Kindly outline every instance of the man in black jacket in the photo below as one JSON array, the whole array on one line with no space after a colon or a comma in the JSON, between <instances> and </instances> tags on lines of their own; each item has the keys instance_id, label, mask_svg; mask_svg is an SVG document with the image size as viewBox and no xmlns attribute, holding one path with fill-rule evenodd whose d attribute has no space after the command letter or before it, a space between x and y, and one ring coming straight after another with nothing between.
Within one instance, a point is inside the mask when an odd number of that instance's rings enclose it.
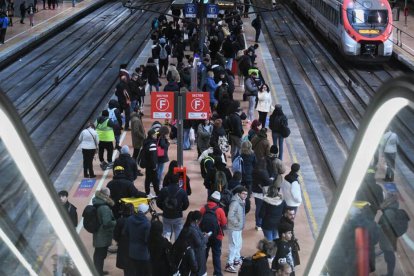
<instances>
[{"instance_id":1,"label":"man in black jacket","mask_svg":"<svg viewBox=\"0 0 414 276\"><path fill-rule=\"evenodd\" d=\"M58 193L62 204L67 211L74 226L76 228L78 223L77 208L72 204L68 201L68 192L65 190L63 190Z\"/></svg>"},{"instance_id":2,"label":"man in black jacket","mask_svg":"<svg viewBox=\"0 0 414 276\"><path fill-rule=\"evenodd\" d=\"M252 22L252 26L255 30L256 31L255 40L256 43L260 41L258 41L261 31L261 21L259 15L257 15L255 19Z\"/></svg>"},{"instance_id":3,"label":"man in black jacket","mask_svg":"<svg viewBox=\"0 0 414 276\"><path fill-rule=\"evenodd\" d=\"M235 111L232 111L228 118L229 136L230 143L231 147L231 157L233 161L234 157L240 154L241 144L241 140L243 133L243 128L241 118L241 110L238 108L231 108ZM236 105L232 104L233 107ZM238 102L234 102L232 103L236 103Z\"/></svg>"},{"instance_id":4,"label":"man in black jacket","mask_svg":"<svg viewBox=\"0 0 414 276\"><path fill-rule=\"evenodd\" d=\"M130 181L133 182L135 181L138 175L138 170L137 165L135 161L131 156L129 153L129 148L127 145L123 145L121 149L119 157L114 161L114 168L118 166L122 166L124 169L125 174Z\"/></svg>"},{"instance_id":5,"label":"man in black jacket","mask_svg":"<svg viewBox=\"0 0 414 276\"><path fill-rule=\"evenodd\" d=\"M183 213L189 206L189 202L187 194L178 184L179 180L179 176L175 174L170 178L171 182L168 186L163 188L160 193L156 201L157 205L163 212L163 228L164 226L163 234L165 237L169 237L170 241L172 240L172 236L174 232L175 241L178 237L183 227L184 222L183 219Z\"/></svg>"},{"instance_id":6,"label":"man in black jacket","mask_svg":"<svg viewBox=\"0 0 414 276\"><path fill-rule=\"evenodd\" d=\"M110 191L110 198L116 203L112 207L112 211L115 218L118 219L120 216L119 210L120 208L120 204L119 202L121 198L132 197L140 197L138 198L146 197L145 193L139 191L130 180L125 173L124 167L122 166L118 165L114 167L114 174L113 178L107 185L107 187Z\"/></svg>"},{"instance_id":7,"label":"man in black jacket","mask_svg":"<svg viewBox=\"0 0 414 276\"><path fill-rule=\"evenodd\" d=\"M148 196L150 193L150 184L152 183L157 197L159 193L159 182L156 170L157 170L158 159L157 154L157 133L155 129L150 129L146 138L143 143L143 150L140 166L146 169L145 178L145 191Z\"/></svg>"},{"instance_id":8,"label":"man in black jacket","mask_svg":"<svg viewBox=\"0 0 414 276\"><path fill-rule=\"evenodd\" d=\"M120 77L120 81L118 85L116 86L116 90L115 94L117 97L119 105L120 113L125 112L125 124L124 128L125 130L129 130L130 113L131 112L130 108L131 102L130 90L128 81L127 76L123 75Z\"/></svg>"}]
</instances>

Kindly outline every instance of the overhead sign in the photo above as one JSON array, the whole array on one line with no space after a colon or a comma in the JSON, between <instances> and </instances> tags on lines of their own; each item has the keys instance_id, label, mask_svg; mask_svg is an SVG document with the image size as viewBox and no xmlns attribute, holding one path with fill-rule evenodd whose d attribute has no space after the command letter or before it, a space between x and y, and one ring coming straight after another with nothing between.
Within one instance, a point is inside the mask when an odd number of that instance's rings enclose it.
<instances>
[{"instance_id":1,"label":"overhead sign","mask_svg":"<svg viewBox=\"0 0 414 276\"><path fill-rule=\"evenodd\" d=\"M218 5L214 4L207 4L207 16L205 17L210 18L217 18L217 16L219 12L219 10Z\"/></svg>"},{"instance_id":2,"label":"overhead sign","mask_svg":"<svg viewBox=\"0 0 414 276\"><path fill-rule=\"evenodd\" d=\"M210 111L210 104L209 93L207 92L187 92L186 95L186 119L207 119Z\"/></svg>"},{"instance_id":3,"label":"overhead sign","mask_svg":"<svg viewBox=\"0 0 414 276\"><path fill-rule=\"evenodd\" d=\"M172 119L174 115L174 92L152 92L151 95L151 114L152 119Z\"/></svg>"},{"instance_id":4,"label":"overhead sign","mask_svg":"<svg viewBox=\"0 0 414 276\"><path fill-rule=\"evenodd\" d=\"M197 5L193 3L186 3L185 6L184 11L186 19L187 18L196 18L197 16Z\"/></svg>"}]
</instances>

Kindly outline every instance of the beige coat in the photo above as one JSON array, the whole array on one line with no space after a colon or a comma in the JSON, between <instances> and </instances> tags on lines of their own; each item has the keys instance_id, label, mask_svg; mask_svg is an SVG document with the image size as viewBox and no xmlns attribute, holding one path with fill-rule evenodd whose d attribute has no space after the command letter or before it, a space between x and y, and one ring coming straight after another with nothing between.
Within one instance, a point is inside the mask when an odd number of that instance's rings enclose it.
<instances>
[{"instance_id":1,"label":"beige coat","mask_svg":"<svg viewBox=\"0 0 414 276\"><path fill-rule=\"evenodd\" d=\"M132 144L134 149L139 149L142 147L144 139L146 138L146 134L142 121L136 112L131 113L131 128Z\"/></svg>"}]
</instances>

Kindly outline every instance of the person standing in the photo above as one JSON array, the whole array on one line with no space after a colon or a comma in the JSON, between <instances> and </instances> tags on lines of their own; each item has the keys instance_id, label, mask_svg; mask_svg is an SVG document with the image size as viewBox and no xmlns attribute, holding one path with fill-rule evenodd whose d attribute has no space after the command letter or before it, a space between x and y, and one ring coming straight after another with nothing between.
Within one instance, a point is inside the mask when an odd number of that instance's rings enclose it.
<instances>
[{"instance_id":1,"label":"person standing","mask_svg":"<svg viewBox=\"0 0 414 276\"><path fill-rule=\"evenodd\" d=\"M224 210L220 206L221 195L218 191L214 191L216 192L212 193L206 205L201 208L200 211L202 215L202 220L206 219L207 215L205 214L213 212L219 228L217 233L213 233L209 238L207 245L206 255L208 259L208 253L211 247L212 251L214 271L213 275L219 276L223 276L221 269L221 255L222 241L224 237L222 228L227 224L227 219ZM212 230L206 230L202 228L203 223L200 223L200 229L207 233ZM208 216L211 217L210 213Z\"/></svg>"},{"instance_id":2,"label":"person standing","mask_svg":"<svg viewBox=\"0 0 414 276\"><path fill-rule=\"evenodd\" d=\"M158 54L159 60L159 77L162 77L163 71L166 78L167 75L167 72L169 60L169 56L171 53L171 47L166 43L166 39L163 37L159 39L159 43L156 47L156 50Z\"/></svg>"},{"instance_id":3,"label":"person standing","mask_svg":"<svg viewBox=\"0 0 414 276\"><path fill-rule=\"evenodd\" d=\"M9 20L7 16L3 13L1 13L0 16L0 44L4 44L8 25L9 25Z\"/></svg>"},{"instance_id":4,"label":"person standing","mask_svg":"<svg viewBox=\"0 0 414 276\"><path fill-rule=\"evenodd\" d=\"M285 176L285 180L281 185L281 192L286 202L287 206L293 208L296 213L298 208L302 203L301 187L298 180L298 173L300 169L300 165L297 163L293 163L291 166L291 171Z\"/></svg>"},{"instance_id":5,"label":"person standing","mask_svg":"<svg viewBox=\"0 0 414 276\"><path fill-rule=\"evenodd\" d=\"M232 197L231 202L229 207L228 218L228 227L227 225L229 240L229 253L226 266L225 271L233 273L237 273L238 269L236 269L242 262L240 253L242 246L242 231L245 225L245 202L248 195L248 191L245 187L241 187L237 189L237 193Z\"/></svg>"},{"instance_id":6,"label":"person standing","mask_svg":"<svg viewBox=\"0 0 414 276\"><path fill-rule=\"evenodd\" d=\"M14 7L14 2L12 1L10 1L8 5L7 11L7 15L9 20L9 26L13 26L13 19L15 10Z\"/></svg>"},{"instance_id":7,"label":"person standing","mask_svg":"<svg viewBox=\"0 0 414 276\"><path fill-rule=\"evenodd\" d=\"M263 203L264 194L266 196L269 186L273 183L273 179L269 175L268 171L266 168L266 163L264 159L258 159L255 168L253 169L252 178L253 179L252 186L252 193L255 200L255 205L256 209L255 212L255 223L256 223L255 227L256 231L262 231L262 219L259 214Z\"/></svg>"},{"instance_id":8,"label":"person standing","mask_svg":"<svg viewBox=\"0 0 414 276\"><path fill-rule=\"evenodd\" d=\"M239 107L235 107L240 103L237 102L233 102L237 104L232 104L230 108L230 110L232 110L231 114L228 117L228 125L230 129L229 137L231 148L231 158L233 161L235 157L240 154L241 144L241 140L243 133L243 128L242 121L241 117L242 113Z\"/></svg>"},{"instance_id":9,"label":"person standing","mask_svg":"<svg viewBox=\"0 0 414 276\"><path fill-rule=\"evenodd\" d=\"M26 13L26 3L24 0L20 5L20 10L21 18L20 23L23 24L24 24L24 21Z\"/></svg>"},{"instance_id":10,"label":"person standing","mask_svg":"<svg viewBox=\"0 0 414 276\"><path fill-rule=\"evenodd\" d=\"M279 150L279 156L278 156L280 160L283 160L283 146L284 138L282 135L283 128L288 127L288 122L287 118L284 113L280 104L276 104L274 110L269 119L269 127L272 131L272 135L273 145L277 145Z\"/></svg>"},{"instance_id":11,"label":"person standing","mask_svg":"<svg viewBox=\"0 0 414 276\"><path fill-rule=\"evenodd\" d=\"M154 58L150 57L148 60L146 65L144 69L142 77L148 81L150 92L152 92L152 87L154 86L157 92L158 91L159 91L160 82L159 79L157 67L154 61Z\"/></svg>"},{"instance_id":12,"label":"person standing","mask_svg":"<svg viewBox=\"0 0 414 276\"><path fill-rule=\"evenodd\" d=\"M210 141L213 129L213 127L211 124L209 119L207 119L198 125L197 134L197 144L198 158L201 154L201 153L208 149L210 146Z\"/></svg>"},{"instance_id":13,"label":"person standing","mask_svg":"<svg viewBox=\"0 0 414 276\"><path fill-rule=\"evenodd\" d=\"M244 83L245 87L245 94L247 95L249 104L248 109L247 118L249 123L254 120L254 111L256 100L256 98L258 94L258 90L259 90L256 84L255 77L256 79L257 75L256 71L252 71L248 79L247 77Z\"/></svg>"},{"instance_id":14,"label":"person standing","mask_svg":"<svg viewBox=\"0 0 414 276\"><path fill-rule=\"evenodd\" d=\"M255 30L256 32L255 37L255 41L256 43L259 42L259 39L261 31L261 23L260 16L258 15L256 15L256 17L252 22L252 26Z\"/></svg>"},{"instance_id":15,"label":"person standing","mask_svg":"<svg viewBox=\"0 0 414 276\"><path fill-rule=\"evenodd\" d=\"M125 234L128 239L129 251L128 271L128 275L141 276L146 276L150 274L150 257L148 245L151 224L146 215L150 207L146 204L140 204L137 209L137 213L129 217L126 222L124 229Z\"/></svg>"},{"instance_id":16,"label":"person standing","mask_svg":"<svg viewBox=\"0 0 414 276\"><path fill-rule=\"evenodd\" d=\"M381 146L384 156L386 164L386 171L384 181L394 182L395 159L396 160L397 149L399 141L397 134L393 132L391 128L388 128L387 132L383 135L381 142Z\"/></svg>"},{"instance_id":17,"label":"person standing","mask_svg":"<svg viewBox=\"0 0 414 276\"><path fill-rule=\"evenodd\" d=\"M124 169L125 174L128 179L133 183L136 179L138 175L138 170L136 162L130 155L129 152L129 148L127 145L123 145L121 149L119 157L114 161L114 167L118 166L122 166Z\"/></svg>"},{"instance_id":18,"label":"person standing","mask_svg":"<svg viewBox=\"0 0 414 276\"><path fill-rule=\"evenodd\" d=\"M157 170L157 177L159 181L159 183L161 183L165 165L169 160L168 153L169 146L170 144L167 137L168 137L169 133L169 128L166 126L162 126L159 130L159 132L157 142L157 155L158 159Z\"/></svg>"},{"instance_id":19,"label":"person standing","mask_svg":"<svg viewBox=\"0 0 414 276\"><path fill-rule=\"evenodd\" d=\"M163 211L163 223L164 229L163 233L165 237L169 238L171 242L173 234L176 241L183 227L183 213L189 206L189 202L187 193L183 189L179 187L179 177L176 173L169 178L171 181L168 185L161 190L157 198L156 203L159 208Z\"/></svg>"},{"instance_id":20,"label":"person standing","mask_svg":"<svg viewBox=\"0 0 414 276\"><path fill-rule=\"evenodd\" d=\"M137 111L132 113L131 116L131 132L132 144L134 149L133 156L134 161L135 159L138 165L140 163L138 158L142 149L143 143L146 137L146 134L144 126L142 120L142 114L138 109ZM142 175L139 171L138 175Z\"/></svg>"},{"instance_id":21,"label":"person standing","mask_svg":"<svg viewBox=\"0 0 414 276\"><path fill-rule=\"evenodd\" d=\"M170 267L170 263L169 263L167 254L172 251L172 245L163 235L163 223L157 220L151 222L151 226L148 245L151 259L152 276L159 276L170 275L174 273Z\"/></svg>"},{"instance_id":22,"label":"person standing","mask_svg":"<svg viewBox=\"0 0 414 276\"><path fill-rule=\"evenodd\" d=\"M153 129L149 129L147 137L144 141L143 146L142 152L143 151L141 160L140 165L141 167L146 169L145 174L145 191L148 196L150 193L150 184L152 183L154 190L157 196L159 193L159 182L156 171L158 162L157 151L157 132Z\"/></svg>"},{"instance_id":23,"label":"person standing","mask_svg":"<svg viewBox=\"0 0 414 276\"><path fill-rule=\"evenodd\" d=\"M268 139L267 138L267 129L265 128L261 128L258 134L254 136L252 140L251 139L252 148L256 156L257 161L258 160L262 160L267 158L266 157L270 154L270 144Z\"/></svg>"},{"instance_id":24,"label":"person standing","mask_svg":"<svg viewBox=\"0 0 414 276\"><path fill-rule=\"evenodd\" d=\"M32 5L31 3L27 9L27 13L29 17L30 26L32 26L30 27L34 26L34 20L35 6L34 8L33 4Z\"/></svg>"},{"instance_id":25,"label":"person standing","mask_svg":"<svg viewBox=\"0 0 414 276\"><path fill-rule=\"evenodd\" d=\"M99 116L95 122L95 125L98 136L99 144L99 154L100 166L103 171L107 169L112 168L113 164L112 160L113 148L114 150L113 142L115 139L113 128L114 124L112 120L109 118L109 114L108 110L103 110L100 117ZM107 162L104 161L104 151L107 150Z\"/></svg>"},{"instance_id":26,"label":"person standing","mask_svg":"<svg viewBox=\"0 0 414 276\"><path fill-rule=\"evenodd\" d=\"M79 137L80 145L82 150L83 160L84 178L95 178L96 176L93 169L93 160L97 150L98 149L99 139L93 123L88 123L87 128L82 131Z\"/></svg>"},{"instance_id":27,"label":"person standing","mask_svg":"<svg viewBox=\"0 0 414 276\"><path fill-rule=\"evenodd\" d=\"M129 130L130 114L131 97L130 96L128 78L124 75L120 76L120 81L116 88L116 90L115 94L117 97L119 105L120 113L124 112L125 117L125 121L124 130L127 131Z\"/></svg>"},{"instance_id":28,"label":"person standing","mask_svg":"<svg viewBox=\"0 0 414 276\"><path fill-rule=\"evenodd\" d=\"M120 217L118 218L114 229L113 238L117 242L118 248L117 247L116 267L123 270L124 270L124 275L127 275L128 270L129 248L129 244L128 240L126 236L123 232L127 218L134 214L134 207L132 203L126 203L121 211L120 209Z\"/></svg>"},{"instance_id":29,"label":"person standing","mask_svg":"<svg viewBox=\"0 0 414 276\"><path fill-rule=\"evenodd\" d=\"M292 252L292 248L290 243L292 236L292 229L291 225L287 224L280 224L278 229L279 237L275 242L277 249L276 254L272 262L272 270L277 271L282 265L287 264L292 268L292 271L294 271L294 266L295 266L293 257Z\"/></svg>"},{"instance_id":30,"label":"person standing","mask_svg":"<svg viewBox=\"0 0 414 276\"><path fill-rule=\"evenodd\" d=\"M77 208L72 204L68 201L68 192L65 190L63 190L58 193L60 199L63 206L67 211L71 220L72 224L73 224L74 228L76 228L78 224L78 221Z\"/></svg>"},{"instance_id":31,"label":"person standing","mask_svg":"<svg viewBox=\"0 0 414 276\"><path fill-rule=\"evenodd\" d=\"M104 188L95 192L95 196L92 200L92 204L96 207L97 211L98 220L100 224L97 232L93 233L93 245L95 249L93 256L93 261L96 269L99 275L103 275L105 274L103 270L104 265L104 261L107 256L108 247L111 245L112 241L113 233L116 223L116 221L113 215L111 208L114 204L113 200L110 197L110 191L108 188Z\"/></svg>"},{"instance_id":32,"label":"person standing","mask_svg":"<svg viewBox=\"0 0 414 276\"><path fill-rule=\"evenodd\" d=\"M263 199L263 203L259 212L259 215L262 219L262 227L264 235L267 240L271 241L278 238L277 232L279 223L281 218L283 214L284 208L286 208L286 204L281 195L279 194L276 186L271 185L268 190L267 195L265 195Z\"/></svg>"},{"instance_id":33,"label":"person standing","mask_svg":"<svg viewBox=\"0 0 414 276\"><path fill-rule=\"evenodd\" d=\"M258 111L259 115L259 121L261 122L262 128L266 128L266 122L267 114L272 111L273 106L272 104L272 100L269 88L266 84L263 84L260 88L258 94L258 98L256 110Z\"/></svg>"}]
</instances>

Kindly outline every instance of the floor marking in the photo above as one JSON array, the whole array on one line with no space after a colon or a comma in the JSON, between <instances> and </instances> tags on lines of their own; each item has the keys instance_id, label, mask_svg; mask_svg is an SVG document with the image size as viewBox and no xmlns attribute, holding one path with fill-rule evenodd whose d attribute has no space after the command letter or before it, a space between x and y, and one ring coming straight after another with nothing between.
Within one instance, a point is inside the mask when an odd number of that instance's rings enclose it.
<instances>
[{"instance_id":1,"label":"floor marking","mask_svg":"<svg viewBox=\"0 0 414 276\"><path fill-rule=\"evenodd\" d=\"M104 173L97 186L95 191L101 189L110 171L110 169L106 169L104 172ZM79 234L83 227L83 216L76 228L77 234L78 232ZM126 136L126 131L124 131L121 136L120 138L120 142L119 144L121 145ZM112 157L112 160L115 160L116 155L119 153L117 152L119 151L115 150ZM92 200L94 196L94 193L93 193L89 202L88 205L90 205L92 204Z\"/></svg>"}]
</instances>

